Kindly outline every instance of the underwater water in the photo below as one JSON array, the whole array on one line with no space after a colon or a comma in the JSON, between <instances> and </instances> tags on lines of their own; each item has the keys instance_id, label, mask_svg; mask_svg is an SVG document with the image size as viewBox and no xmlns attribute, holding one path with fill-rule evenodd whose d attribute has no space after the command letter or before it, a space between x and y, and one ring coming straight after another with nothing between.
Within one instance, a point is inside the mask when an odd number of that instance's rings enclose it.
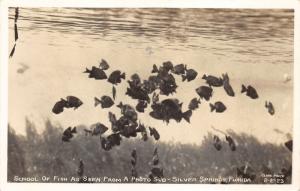
<instances>
[{"instance_id":1,"label":"underwater water","mask_svg":"<svg viewBox=\"0 0 300 191\"><path fill-rule=\"evenodd\" d=\"M161 135L161 140L200 144L203 137L209 133L220 134L212 129L211 126L223 131L230 131L252 135L262 142L270 142L280 144L287 140L287 133L292 134L293 114L293 62L294 14L292 10L282 9L84 9L62 8L20 8L18 23L19 37L14 55L9 62L9 124L19 133L25 133L25 116L36 123L39 132L44 128L44 122L48 119L65 127L83 124L88 126L99 121L109 126L108 111L120 114L119 108L103 109L94 106L94 96L111 95L112 85L106 82L90 79L82 72L88 67L97 66L102 58L109 62L111 69L119 69L126 73L126 80L136 72L146 79L150 74L153 64L159 65L166 60L176 64L183 63L199 72L197 78L189 83L181 81L181 77L175 77L178 85L177 93L171 96L183 101L183 110L186 110L190 100L197 96L195 89L205 84L201 78L204 73L219 76L227 71L236 96L232 97L227 96L223 88L215 88L211 102L221 101L228 107L224 113L211 113L208 102L202 101L200 108L193 113L190 123L171 121L168 125L149 116L150 106L144 114L139 114L139 118L143 123L157 128ZM66 109L62 114L56 115L51 112L54 103L60 99L69 95L76 95L85 103L75 111ZM125 95L128 84L124 80L117 88L116 104L120 101L134 105L138 102ZM254 101L240 92L242 84L255 86L260 98ZM14 26L14 9L10 8L9 47L13 48ZM266 100L272 101L276 114L272 117L264 106ZM290 77L292 81L286 81L286 77Z\"/></svg>"}]
</instances>

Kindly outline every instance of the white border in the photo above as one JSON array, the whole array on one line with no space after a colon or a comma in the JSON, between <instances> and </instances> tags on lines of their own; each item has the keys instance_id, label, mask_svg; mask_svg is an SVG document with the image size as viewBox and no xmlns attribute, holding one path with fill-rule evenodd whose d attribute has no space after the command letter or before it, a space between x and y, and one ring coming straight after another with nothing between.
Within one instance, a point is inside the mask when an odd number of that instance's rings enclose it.
<instances>
[{"instance_id":1,"label":"white border","mask_svg":"<svg viewBox=\"0 0 300 191\"><path fill-rule=\"evenodd\" d=\"M146 191L159 190L171 190L175 191L190 190L197 190L201 189L206 190L247 190L300 191L300 117L296 114L300 113L299 89L300 81L299 70L300 72L300 54L296 52L300 50L300 29L299 27L300 15L299 11L300 7L300 1L292 0L4 0L0 0L1 28L1 40L0 59L1 69L0 73L1 83L1 106L0 110L1 114L0 143L0 190L10 191L60 190L67 190L71 189L75 191L84 189L93 190L107 190L111 191L116 190L142 190ZM18 7L98 7L109 8L114 7L119 8L123 7L138 8L153 8L157 7L180 8L273 8L291 8L295 10L294 53L295 57L294 68L294 130L293 135L294 139L293 166L293 185L226 185L180 184L172 184L168 185L160 184L87 184L40 183L38 184L32 183L7 183L7 130L8 118L7 114L8 108L8 75L8 23L8 7Z\"/></svg>"}]
</instances>

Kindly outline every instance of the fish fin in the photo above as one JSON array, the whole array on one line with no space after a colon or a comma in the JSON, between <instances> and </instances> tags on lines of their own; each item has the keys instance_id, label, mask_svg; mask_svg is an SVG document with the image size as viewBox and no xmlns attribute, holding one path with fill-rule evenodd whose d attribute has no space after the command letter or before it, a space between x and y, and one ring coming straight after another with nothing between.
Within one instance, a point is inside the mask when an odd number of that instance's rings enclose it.
<instances>
[{"instance_id":1,"label":"fish fin","mask_svg":"<svg viewBox=\"0 0 300 191\"><path fill-rule=\"evenodd\" d=\"M91 69L90 71L87 67L86 70L82 73L90 73L91 71Z\"/></svg>"},{"instance_id":2,"label":"fish fin","mask_svg":"<svg viewBox=\"0 0 300 191\"><path fill-rule=\"evenodd\" d=\"M97 105L101 104L101 100L100 100L96 97L94 97L95 102L94 106L96 107Z\"/></svg>"},{"instance_id":3,"label":"fish fin","mask_svg":"<svg viewBox=\"0 0 300 191\"><path fill-rule=\"evenodd\" d=\"M123 105L121 101L117 106L117 107L122 108Z\"/></svg>"},{"instance_id":4,"label":"fish fin","mask_svg":"<svg viewBox=\"0 0 300 191\"><path fill-rule=\"evenodd\" d=\"M215 106L214 105L210 103L209 106L210 104L211 111L212 113L215 109Z\"/></svg>"},{"instance_id":5,"label":"fish fin","mask_svg":"<svg viewBox=\"0 0 300 191\"><path fill-rule=\"evenodd\" d=\"M243 93L247 91L247 89L244 84L242 84L242 88L241 93Z\"/></svg>"},{"instance_id":6,"label":"fish fin","mask_svg":"<svg viewBox=\"0 0 300 191\"><path fill-rule=\"evenodd\" d=\"M206 79L207 77L205 73L202 77L202 79Z\"/></svg>"},{"instance_id":7,"label":"fish fin","mask_svg":"<svg viewBox=\"0 0 300 191\"><path fill-rule=\"evenodd\" d=\"M187 111L183 113L183 117L189 124L190 122L190 118L192 115L192 111L191 110L187 110Z\"/></svg>"},{"instance_id":8,"label":"fish fin","mask_svg":"<svg viewBox=\"0 0 300 191\"><path fill-rule=\"evenodd\" d=\"M187 79L186 75L182 75L182 80L183 82Z\"/></svg>"},{"instance_id":9,"label":"fish fin","mask_svg":"<svg viewBox=\"0 0 300 191\"><path fill-rule=\"evenodd\" d=\"M269 102L265 101L265 107L268 108L268 103Z\"/></svg>"},{"instance_id":10,"label":"fish fin","mask_svg":"<svg viewBox=\"0 0 300 191\"><path fill-rule=\"evenodd\" d=\"M125 79L126 76L124 72L121 74L121 78Z\"/></svg>"},{"instance_id":11,"label":"fish fin","mask_svg":"<svg viewBox=\"0 0 300 191\"><path fill-rule=\"evenodd\" d=\"M186 72L187 68L187 65L184 65L184 69Z\"/></svg>"}]
</instances>

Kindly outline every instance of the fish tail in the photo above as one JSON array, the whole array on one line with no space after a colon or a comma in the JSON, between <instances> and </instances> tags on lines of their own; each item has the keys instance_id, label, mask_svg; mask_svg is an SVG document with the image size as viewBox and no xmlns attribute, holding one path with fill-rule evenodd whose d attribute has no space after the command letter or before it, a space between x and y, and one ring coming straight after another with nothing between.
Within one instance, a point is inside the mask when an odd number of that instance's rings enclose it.
<instances>
[{"instance_id":1,"label":"fish tail","mask_svg":"<svg viewBox=\"0 0 300 191\"><path fill-rule=\"evenodd\" d=\"M192 115L192 111L191 110L187 110L187 111L183 113L183 117L189 124L190 122L190 118Z\"/></svg>"},{"instance_id":2,"label":"fish tail","mask_svg":"<svg viewBox=\"0 0 300 191\"><path fill-rule=\"evenodd\" d=\"M82 73L90 73L91 71L91 69L90 71L87 67L86 70Z\"/></svg>"},{"instance_id":3,"label":"fish tail","mask_svg":"<svg viewBox=\"0 0 300 191\"><path fill-rule=\"evenodd\" d=\"M182 81L184 82L187 78L185 75L182 75Z\"/></svg>"},{"instance_id":4,"label":"fish tail","mask_svg":"<svg viewBox=\"0 0 300 191\"><path fill-rule=\"evenodd\" d=\"M96 107L97 105L101 104L101 100L100 100L96 97L94 97L95 102L94 106Z\"/></svg>"},{"instance_id":5,"label":"fish tail","mask_svg":"<svg viewBox=\"0 0 300 191\"><path fill-rule=\"evenodd\" d=\"M241 93L243 93L247 91L247 89L244 84L242 84L242 88Z\"/></svg>"},{"instance_id":6,"label":"fish tail","mask_svg":"<svg viewBox=\"0 0 300 191\"><path fill-rule=\"evenodd\" d=\"M212 113L215 109L215 106L214 105L210 103L209 106L210 104L211 111Z\"/></svg>"}]
</instances>

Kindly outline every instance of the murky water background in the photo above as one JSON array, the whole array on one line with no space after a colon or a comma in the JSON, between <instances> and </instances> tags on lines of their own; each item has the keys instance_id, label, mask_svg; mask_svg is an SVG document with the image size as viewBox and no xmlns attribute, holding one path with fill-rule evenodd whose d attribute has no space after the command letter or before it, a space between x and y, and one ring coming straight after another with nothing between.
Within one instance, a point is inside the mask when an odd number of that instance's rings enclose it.
<instances>
[{"instance_id":1,"label":"murky water background","mask_svg":"<svg viewBox=\"0 0 300 191\"><path fill-rule=\"evenodd\" d=\"M107 60L113 69L120 69L126 72L128 80L130 75L136 72L145 78L149 75L153 64L159 64L170 59L174 64L183 63L197 70L199 74L196 80L190 83L182 83L180 78L176 78L179 86L176 97L183 101L183 107L187 108L189 100L196 96L195 89L204 83L201 78L204 73L221 76L226 71L230 76L232 85L236 93L236 98L228 97L222 88L216 88L212 102L222 100L228 108L226 112L222 114L210 113L208 103L204 102L200 105L200 109L194 112L191 120L191 124L171 122L168 126L159 121L150 118L147 113L138 115L143 123L156 127L161 133L162 140L167 141L171 140L184 142L201 143L201 139L208 131L213 132L211 125L224 131L229 130L252 134L260 140L280 143L286 139L286 133L292 133L292 93L293 81L285 82L285 76L293 77L293 11L289 10L249 9L82 9L60 8L21 8L18 22L19 36L14 57L9 62L9 122L20 134L25 132L25 116L34 121L39 131L44 128L43 121L49 118L64 127L82 124L89 125L100 121L109 125L107 116L109 111L94 107L93 98L111 94L112 85L104 81L97 81L89 79L82 72L88 67L95 65L103 58ZM66 110L63 114L55 115L51 113L52 105L63 96L75 95L83 100L84 105L76 111ZM261 97L257 100L252 100L240 93L242 83L254 85ZM135 105L136 102L125 96L127 83L123 82L117 89L117 102L121 101ZM270 116L264 107L265 100L273 101L276 111L275 116ZM14 9L10 9L10 36L9 47L13 47L13 27ZM119 114L118 109L111 110ZM24 66L29 66L24 71Z\"/></svg>"}]
</instances>

